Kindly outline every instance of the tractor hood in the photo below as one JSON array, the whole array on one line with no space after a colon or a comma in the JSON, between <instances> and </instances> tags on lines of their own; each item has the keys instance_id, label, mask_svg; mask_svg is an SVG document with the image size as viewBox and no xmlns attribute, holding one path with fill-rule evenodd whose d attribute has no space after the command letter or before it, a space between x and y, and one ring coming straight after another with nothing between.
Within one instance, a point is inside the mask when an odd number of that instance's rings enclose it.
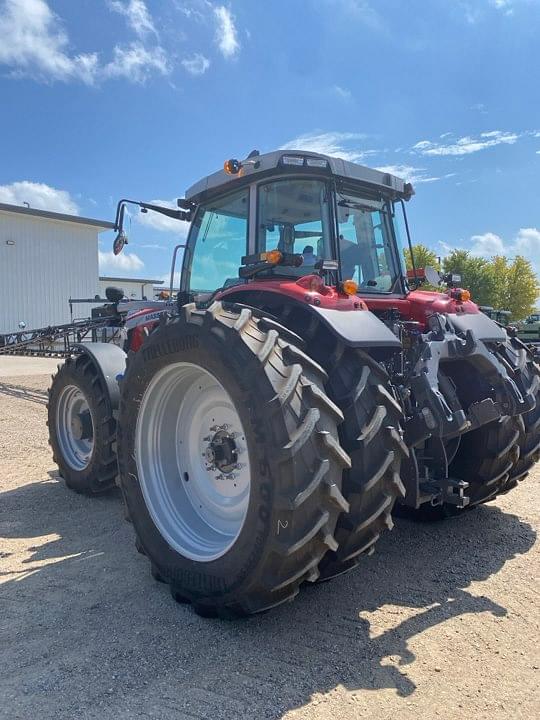
<instances>
[{"instance_id":1,"label":"tractor hood","mask_svg":"<svg viewBox=\"0 0 540 720\"><path fill-rule=\"evenodd\" d=\"M433 291L425 291L417 290L409 293L406 297L406 301L409 305L410 309L410 318L423 323L426 321L428 316L434 313L447 314L479 314L480 310L476 304L470 300L464 301L460 301L452 297L446 293L441 293Z\"/></svg>"},{"instance_id":2,"label":"tractor hood","mask_svg":"<svg viewBox=\"0 0 540 720\"><path fill-rule=\"evenodd\" d=\"M479 310L478 305L471 301L461 301L445 293L415 290L404 297L369 298L365 296L363 298L369 309L378 314L393 310L397 310L403 318L420 323L425 332L428 328L428 318L432 315L437 314L446 315L457 333L471 330L476 338L488 342L504 342L508 337L503 327L492 320Z\"/></svg>"},{"instance_id":3,"label":"tractor hood","mask_svg":"<svg viewBox=\"0 0 540 720\"><path fill-rule=\"evenodd\" d=\"M428 316L435 314L476 315L481 314L477 305L471 301L459 301L445 293L416 290L404 296L390 296L376 297L375 294L368 296L367 294L362 297L369 309L377 313L382 313L396 309L403 318L421 323L426 328Z\"/></svg>"}]
</instances>

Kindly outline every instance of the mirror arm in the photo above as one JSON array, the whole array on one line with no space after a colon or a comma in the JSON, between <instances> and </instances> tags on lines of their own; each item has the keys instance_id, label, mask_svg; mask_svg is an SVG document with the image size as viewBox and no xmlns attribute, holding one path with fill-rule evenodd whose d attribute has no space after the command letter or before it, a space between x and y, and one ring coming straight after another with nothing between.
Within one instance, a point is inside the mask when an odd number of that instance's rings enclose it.
<instances>
[{"instance_id":1,"label":"mirror arm","mask_svg":"<svg viewBox=\"0 0 540 720\"><path fill-rule=\"evenodd\" d=\"M191 211L177 210L170 208L165 207L143 202L138 202L134 203L140 206L143 211L151 210L172 218L184 221L191 221Z\"/></svg>"},{"instance_id":2,"label":"mirror arm","mask_svg":"<svg viewBox=\"0 0 540 720\"><path fill-rule=\"evenodd\" d=\"M175 246L173 253L172 261L171 265L170 284L170 298L172 299L174 284L174 277L176 261L178 250L187 248L187 244L185 243L183 244L179 244Z\"/></svg>"},{"instance_id":3,"label":"mirror arm","mask_svg":"<svg viewBox=\"0 0 540 720\"><path fill-rule=\"evenodd\" d=\"M123 199L118 202L117 207L115 218L114 229L117 233L123 230L123 224L124 220L125 208L126 203L133 202L127 199Z\"/></svg>"},{"instance_id":4,"label":"mirror arm","mask_svg":"<svg viewBox=\"0 0 540 720\"><path fill-rule=\"evenodd\" d=\"M190 208L186 210L178 210L148 203L127 199L123 199L118 202L115 219L114 229L117 233L123 231L124 218L126 205L129 204L135 205L139 207L144 211L151 210L178 220L190 222L192 218L192 209Z\"/></svg>"},{"instance_id":5,"label":"mirror arm","mask_svg":"<svg viewBox=\"0 0 540 720\"><path fill-rule=\"evenodd\" d=\"M417 289L421 283L421 281L418 276L413 253L412 242L408 222L407 216L403 199L400 199L404 220L406 232L407 240L411 258L411 261L414 279Z\"/></svg>"}]
</instances>

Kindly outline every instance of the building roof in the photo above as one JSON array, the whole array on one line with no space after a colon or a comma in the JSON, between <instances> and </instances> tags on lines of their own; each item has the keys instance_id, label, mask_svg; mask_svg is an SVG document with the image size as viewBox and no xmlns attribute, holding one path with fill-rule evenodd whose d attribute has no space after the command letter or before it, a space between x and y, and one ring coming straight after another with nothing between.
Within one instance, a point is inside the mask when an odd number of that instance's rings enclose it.
<instances>
[{"instance_id":1,"label":"building roof","mask_svg":"<svg viewBox=\"0 0 540 720\"><path fill-rule=\"evenodd\" d=\"M99 279L101 281L126 282L131 282L141 284L145 284L160 285L164 284L164 280L154 279L145 279L126 277L120 277L100 276Z\"/></svg>"},{"instance_id":2,"label":"building roof","mask_svg":"<svg viewBox=\"0 0 540 720\"><path fill-rule=\"evenodd\" d=\"M14 213L29 216L39 217L47 219L74 223L101 228L104 230L109 229L114 229L114 223L107 221L60 213L10 204L0 203L0 212Z\"/></svg>"}]
</instances>

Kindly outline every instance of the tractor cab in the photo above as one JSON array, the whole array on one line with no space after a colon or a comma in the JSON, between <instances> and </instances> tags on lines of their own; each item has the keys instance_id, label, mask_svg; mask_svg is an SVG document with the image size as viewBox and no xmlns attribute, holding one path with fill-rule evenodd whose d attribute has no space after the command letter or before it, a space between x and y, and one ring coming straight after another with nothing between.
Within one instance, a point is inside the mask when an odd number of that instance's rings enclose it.
<instances>
[{"instance_id":1,"label":"tractor cab","mask_svg":"<svg viewBox=\"0 0 540 720\"><path fill-rule=\"evenodd\" d=\"M193 219L183 263L181 291L194 294L221 291L254 282L295 280L314 275L323 278L329 286L348 290L344 295L355 294L358 289L369 294L404 294L405 288L402 258L396 230L396 206L412 195L412 187L391 175L316 153L279 151L263 155L252 155L244 162L228 160L223 170L208 177L191 187L186 194L186 200L192 204Z\"/></svg>"}]
</instances>

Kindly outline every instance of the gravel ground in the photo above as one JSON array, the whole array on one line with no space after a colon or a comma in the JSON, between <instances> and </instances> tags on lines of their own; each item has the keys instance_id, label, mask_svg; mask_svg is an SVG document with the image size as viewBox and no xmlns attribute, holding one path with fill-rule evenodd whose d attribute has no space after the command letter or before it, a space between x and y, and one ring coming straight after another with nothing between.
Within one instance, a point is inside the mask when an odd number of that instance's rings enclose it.
<instances>
[{"instance_id":1,"label":"gravel ground","mask_svg":"<svg viewBox=\"0 0 540 720\"><path fill-rule=\"evenodd\" d=\"M269 718L306 719L401 718L533 718L540 714L539 559L536 531L540 518L538 470L511 495L447 523L417 525L401 519L357 572L320 586L307 588L295 602L266 615L239 622L205 620L173 601L165 587L151 580L147 560L134 551L132 528L125 522L117 493L90 500L68 491L57 477L47 443L45 408L48 375L0 378L0 717L48 720L150 718L231 720Z\"/></svg>"}]
</instances>

